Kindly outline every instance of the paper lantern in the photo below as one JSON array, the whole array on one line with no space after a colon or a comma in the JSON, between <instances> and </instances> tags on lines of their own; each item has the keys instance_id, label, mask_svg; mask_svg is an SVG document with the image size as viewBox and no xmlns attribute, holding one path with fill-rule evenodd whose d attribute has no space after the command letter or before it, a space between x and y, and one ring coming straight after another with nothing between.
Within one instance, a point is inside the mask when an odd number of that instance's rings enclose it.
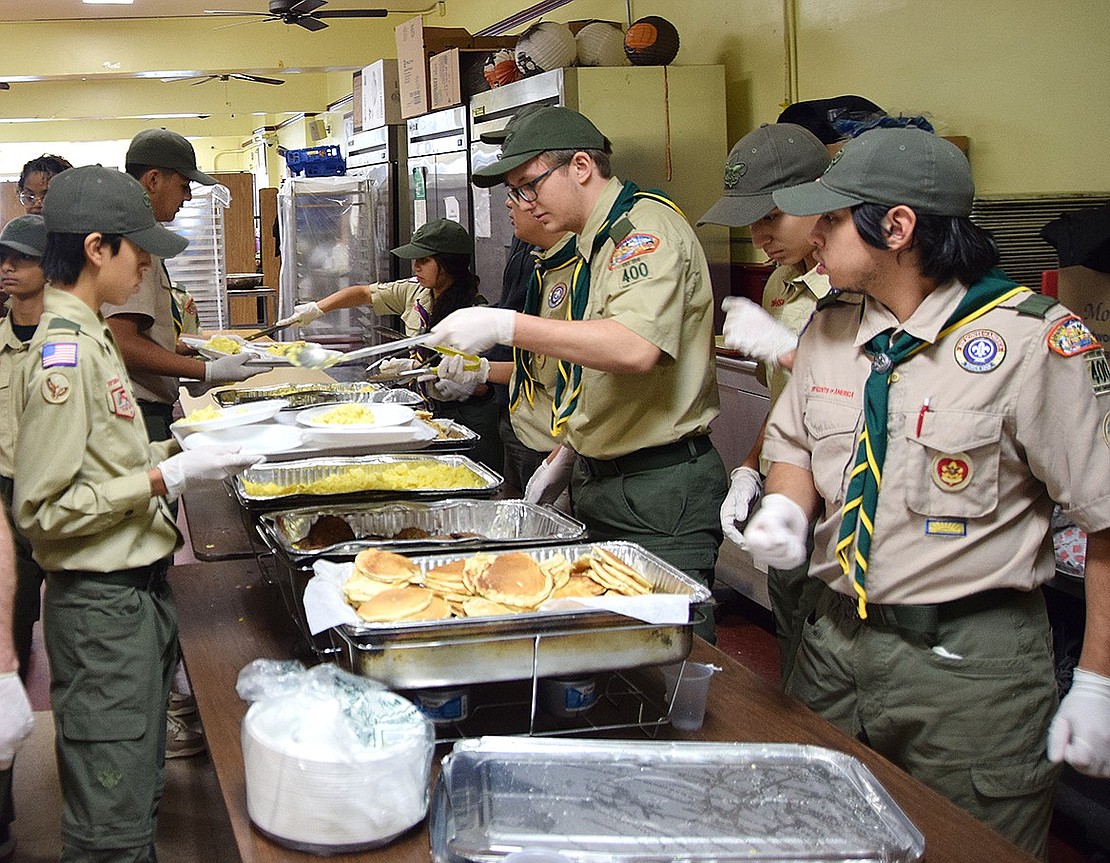
<instances>
[{"instance_id":1,"label":"paper lantern","mask_svg":"<svg viewBox=\"0 0 1110 863\"><path fill-rule=\"evenodd\" d=\"M619 26L611 22L595 21L584 26L576 35L577 51L577 61L579 66L627 66L629 62L624 50L624 33Z\"/></svg>"},{"instance_id":2,"label":"paper lantern","mask_svg":"<svg viewBox=\"0 0 1110 863\"><path fill-rule=\"evenodd\" d=\"M525 77L543 72L574 65L576 60L577 48L574 36L566 25L552 22L541 22L527 29L521 36L516 45L516 62L521 74Z\"/></svg>"},{"instance_id":3,"label":"paper lantern","mask_svg":"<svg viewBox=\"0 0 1110 863\"><path fill-rule=\"evenodd\" d=\"M656 65L667 65L675 59L680 45L679 35L674 25L665 19L658 16L648 16L635 21L625 35L624 50L632 64L645 66Z\"/></svg>"}]
</instances>

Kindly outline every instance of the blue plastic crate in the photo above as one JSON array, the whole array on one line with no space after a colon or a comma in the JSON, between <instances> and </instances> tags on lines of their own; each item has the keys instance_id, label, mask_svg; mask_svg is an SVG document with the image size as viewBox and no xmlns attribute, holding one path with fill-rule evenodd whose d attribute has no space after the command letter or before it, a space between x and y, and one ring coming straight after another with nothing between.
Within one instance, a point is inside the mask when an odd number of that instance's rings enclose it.
<instances>
[{"instance_id":1,"label":"blue plastic crate","mask_svg":"<svg viewBox=\"0 0 1110 863\"><path fill-rule=\"evenodd\" d=\"M346 174L346 166L339 147L334 145L327 145L316 147L300 149L286 150L284 156L287 165L292 175L302 175L311 177L320 176L337 176Z\"/></svg>"}]
</instances>

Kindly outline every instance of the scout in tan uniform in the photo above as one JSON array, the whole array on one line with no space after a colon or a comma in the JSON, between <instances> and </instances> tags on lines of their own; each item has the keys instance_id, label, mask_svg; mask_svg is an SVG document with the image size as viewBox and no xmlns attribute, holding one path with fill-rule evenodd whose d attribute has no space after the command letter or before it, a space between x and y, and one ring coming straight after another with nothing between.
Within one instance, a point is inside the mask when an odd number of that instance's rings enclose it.
<instances>
[{"instance_id":1,"label":"scout in tan uniform","mask_svg":"<svg viewBox=\"0 0 1110 863\"><path fill-rule=\"evenodd\" d=\"M764 286L761 308L743 297L728 297L721 303L726 315L723 331L725 346L762 361L756 374L769 389L772 408L786 384L798 334L804 329L819 300L830 292L827 277L816 272L815 247L810 237L817 217L790 216L773 205L772 191L817 178L830 162L827 148L812 133L798 125L782 123L764 126L743 137L732 149L725 165L723 195L698 222L750 228L753 243L778 265ZM800 638L802 622L808 614L819 585L808 580L805 565L790 570L768 569L768 589L779 650L782 681L788 680ZM732 471L729 491L720 511L724 536L738 544L743 543L738 527L747 520L762 492L767 464L761 458L765 422L741 465Z\"/></svg>"},{"instance_id":2,"label":"scout in tan uniform","mask_svg":"<svg viewBox=\"0 0 1110 863\"><path fill-rule=\"evenodd\" d=\"M173 551L182 544L166 503L194 480L223 478L258 460L229 449L204 447L171 456L174 442L149 443L120 354L99 309L106 302L121 304L137 289L152 256L171 257L184 249L186 242L157 224L141 185L125 174L96 165L68 170L54 178L44 213L48 235L42 265L51 286L46 289L43 316L20 374L24 399L16 448L13 509L19 527L31 541L35 558L47 573L43 607L44 638L51 670L51 704L56 726L56 748L63 801L61 861L143 861L154 858L154 818L162 788L167 699L177 651L176 616L165 573Z\"/></svg>"},{"instance_id":3,"label":"scout in tan uniform","mask_svg":"<svg viewBox=\"0 0 1110 863\"><path fill-rule=\"evenodd\" d=\"M967 161L954 145L921 130L880 128L849 141L820 180L774 193L774 201L785 213L823 214L814 232L820 264L834 288L863 295L863 304L835 304L815 314L798 347L792 378L770 418L763 454L773 462L762 507L743 533L753 555L777 566L795 566L804 558L807 520L817 518L810 574L828 585L806 630L787 691L1034 853L1043 853L1059 760L1099 776L1110 775L1110 514L1106 357L1078 316L990 270L998 255L990 236L967 220L974 192ZM1058 709L1050 636L1040 586L1055 573L1049 528L1054 499L1088 533L1086 640L1071 690Z\"/></svg>"},{"instance_id":4,"label":"scout in tan uniform","mask_svg":"<svg viewBox=\"0 0 1110 863\"><path fill-rule=\"evenodd\" d=\"M473 354L499 342L560 359L553 432L565 428L566 444L578 453L570 490L575 512L587 525L594 540L634 540L706 584L710 584L721 538L718 510L728 485L722 464L708 437L709 424L719 411L712 330L712 294L705 257L693 230L669 200L611 177L604 136L587 118L572 110L552 106L520 119L505 140L500 161L474 172L474 182L484 186L504 182L517 202L553 232L574 231L578 256L571 285L570 321L552 320L502 309L470 309L457 312L432 330L437 339ZM700 624L698 631L712 638L712 619Z\"/></svg>"}]
</instances>

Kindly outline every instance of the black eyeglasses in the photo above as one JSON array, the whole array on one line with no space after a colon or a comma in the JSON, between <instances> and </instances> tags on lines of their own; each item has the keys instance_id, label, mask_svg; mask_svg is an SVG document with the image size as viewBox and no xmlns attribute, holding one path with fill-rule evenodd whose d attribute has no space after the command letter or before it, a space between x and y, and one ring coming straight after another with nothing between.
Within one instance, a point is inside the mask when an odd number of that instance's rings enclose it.
<instances>
[{"instance_id":1,"label":"black eyeglasses","mask_svg":"<svg viewBox=\"0 0 1110 863\"><path fill-rule=\"evenodd\" d=\"M46 190L41 195L29 190L21 190L18 194L18 199L23 206L31 206L36 203L40 203L44 202L46 195Z\"/></svg>"},{"instance_id":2,"label":"black eyeglasses","mask_svg":"<svg viewBox=\"0 0 1110 863\"><path fill-rule=\"evenodd\" d=\"M554 171L568 164L564 162L554 166L543 172L531 180L517 187L507 186L508 196L518 203L533 203L538 199L538 185Z\"/></svg>"}]
</instances>

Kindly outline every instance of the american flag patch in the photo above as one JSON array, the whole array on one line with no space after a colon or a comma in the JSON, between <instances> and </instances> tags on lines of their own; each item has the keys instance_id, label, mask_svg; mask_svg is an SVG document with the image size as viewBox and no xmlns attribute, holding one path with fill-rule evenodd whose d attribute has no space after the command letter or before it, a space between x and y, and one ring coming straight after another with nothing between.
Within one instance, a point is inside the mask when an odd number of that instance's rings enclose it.
<instances>
[{"instance_id":1,"label":"american flag patch","mask_svg":"<svg viewBox=\"0 0 1110 863\"><path fill-rule=\"evenodd\" d=\"M45 369L58 366L68 366L72 367L77 365L77 343L65 342L45 344L42 350L41 368Z\"/></svg>"}]
</instances>

